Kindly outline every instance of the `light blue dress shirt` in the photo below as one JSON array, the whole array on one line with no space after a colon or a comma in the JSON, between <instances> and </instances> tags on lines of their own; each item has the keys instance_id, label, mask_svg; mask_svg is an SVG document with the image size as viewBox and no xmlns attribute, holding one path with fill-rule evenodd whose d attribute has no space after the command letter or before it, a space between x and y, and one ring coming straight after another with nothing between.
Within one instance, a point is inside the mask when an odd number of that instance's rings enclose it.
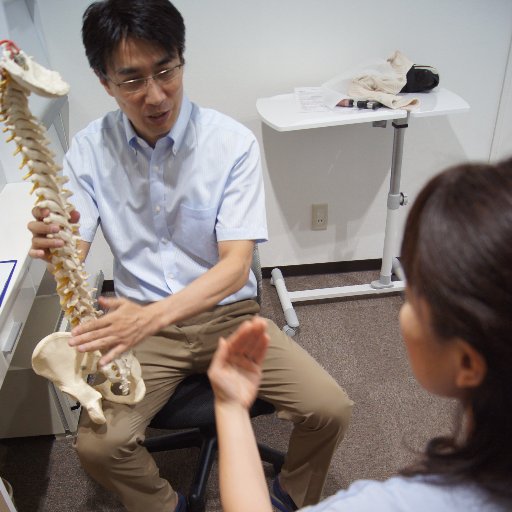
<instances>
[{"instance_id":1,"label":"light blue dress shirt","mask_svg":"<svg viewBox=\"0 0 512 512\"><path fill-rule=\"evenodd\" d=\"M93 122L75 136L64 162L64 173L70 180L67 186L74 194L70 199L80 213L80 234L83 240L92 242L99 223L114 256L113 276L117 295L143 303L159 300L182 289L218 262L218 241L243 240L266 241L267 235L264 194L259 147L253 133L241 124L216 111L199 107L184 97L179 116L171 131L152 148L136 134L126 116L119 109ZM256 296L256 281L252 271L249 281L241 290L223 300L222 305Z\"/></svg>"},{"instance_id":2,"label":"light blue dress shirt","mask_svg":"<svg viewBox=\"0 0 512 512\"><path fill-rule=\"evenodd\" d=\"M504 504L499 504L480 488L475 485L466 484L454 485L443 485L435 484L430 481L433 477L425 477L419 476L410 478L398 477L391 478L383 482L367 480L356 481L346 490L341 491L318 504L300 509L303 512L505 512L511 509Z\"/></svg>"}]
</instances>

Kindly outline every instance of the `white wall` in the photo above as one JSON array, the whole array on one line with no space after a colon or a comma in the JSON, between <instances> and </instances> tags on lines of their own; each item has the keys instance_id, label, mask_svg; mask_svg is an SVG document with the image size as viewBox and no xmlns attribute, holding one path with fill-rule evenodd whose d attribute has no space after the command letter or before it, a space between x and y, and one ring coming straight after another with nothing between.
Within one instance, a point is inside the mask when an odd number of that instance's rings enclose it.
<instances>
[{"instance_id":1,"label":"white wall","mask_svg":"<svg viewBox=\"0 0 512 512\"><path fill-rule=\"evenodd\" d=\"M416 63L433 65L439 70L442 86L457 92L471 105L470 113L412 121L406 133L402 188L412 199L427 178L445 166L466 159L489 160L502 91L512 33L512 2L506 0L433 0L427 2L363 0L359 2L336 0L176 0L175 4L184 16L187 28L185 85L192 101L230 114L253 130L261 143L266 185L270 242L260 248L263 266L367 259L381 256L391 153L392 128L380 129L365 125L279 133L261 124L255 109L256 98L291 92L295 86L314 86L359 63L388 56L398 48ZM38 0L52 66L70 83L70 135L115 105L104 92L87 65L80 39L81 16L89 0ZM319 202L329 204L329 226L327 231L310 231L310 206ZM98 248L98 262L104 259L103 248ZM111 264L102 264L108 279ZM505 131L511 126L505 119Z\"/></svg>"}]
</instances>

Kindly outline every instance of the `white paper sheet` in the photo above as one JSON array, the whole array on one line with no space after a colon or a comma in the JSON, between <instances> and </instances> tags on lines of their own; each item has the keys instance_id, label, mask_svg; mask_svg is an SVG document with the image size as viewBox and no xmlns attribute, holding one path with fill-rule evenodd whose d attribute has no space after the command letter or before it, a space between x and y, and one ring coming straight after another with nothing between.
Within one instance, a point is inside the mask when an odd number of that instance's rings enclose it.
<instances>
[{"instance_id":1,"label":"white paper sheet","mask_svg":"<svg viewBox=\"0 0 512 512\"><path fill-rule=\"evenodd\" d=\"M322 112L332 110L324 103L324 93L321 87L298 87L294 89L295 95L299 105L300 112Z\"/></svg>"}]
</instances>

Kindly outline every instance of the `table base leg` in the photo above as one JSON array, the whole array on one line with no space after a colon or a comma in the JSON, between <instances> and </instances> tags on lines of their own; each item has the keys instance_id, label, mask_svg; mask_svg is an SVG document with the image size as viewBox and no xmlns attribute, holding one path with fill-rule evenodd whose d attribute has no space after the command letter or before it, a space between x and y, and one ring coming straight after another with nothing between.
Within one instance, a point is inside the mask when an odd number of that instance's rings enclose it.
<instances>
[{"instance_id":1,"label":"table base leg","mask_svg":"<svg viewBox=\"0 0 512 512\"><path fill-rule=\"evenodd\" d=\"M285 318L286 323L282 330L290 336L294 336L297 332L299 328L299 321L290 299L288 291L285 284L284 278L280 269L276 268L271 271L271 282L276 288L281 304Z\"/></svg>"},{"instance_id":2,"label":"table base leg","mask_svg":"<svg viewBox=\"0 0 512 512\"><path fill-rule=\"evenodd\" d=\"M287 290L284 278L280 269L274 268L271 273L272 278L271 282L276 288L285 317L287 323L283 328L284 332L291 336L295 335L299 330L300 324L295 310L293 306L293 302L301 302L332 299L344 297L350 297L366 295L377 295L401 292L405 287L405 281L391 281L389 285L385 287L376 287L373 283L369 284L335 287L295 291L289 291Z\"/></svg>"}]
</instances>

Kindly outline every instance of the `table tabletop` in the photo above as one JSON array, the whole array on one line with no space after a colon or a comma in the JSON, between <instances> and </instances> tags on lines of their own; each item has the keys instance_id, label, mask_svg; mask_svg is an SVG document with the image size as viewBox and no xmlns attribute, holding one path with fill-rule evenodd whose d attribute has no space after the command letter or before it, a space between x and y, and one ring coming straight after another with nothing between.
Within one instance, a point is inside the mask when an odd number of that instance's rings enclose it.
<instances>
[{"instance_id":1,"label":"table tabletop","mask_svg":"<svg viewBox=\"0 0 512 512\"><path fill-rule=\"evenodd\" d=\"M408 116L413 117L425 117L442 115L469 110L469 104L458 95L445 88L437 88L426 93L409 93L400 95L414 97L419 99L419 106L410 112L403 109L392 109L384 107L374 110L354 108L336 107L331 110L320 112L301 112L294 93L283 94L271 97L258 99L256 105L257 111L264 122L277 131L290 131L314 128L345 125L406 118Z\"/></svg>"}]
</instances>

